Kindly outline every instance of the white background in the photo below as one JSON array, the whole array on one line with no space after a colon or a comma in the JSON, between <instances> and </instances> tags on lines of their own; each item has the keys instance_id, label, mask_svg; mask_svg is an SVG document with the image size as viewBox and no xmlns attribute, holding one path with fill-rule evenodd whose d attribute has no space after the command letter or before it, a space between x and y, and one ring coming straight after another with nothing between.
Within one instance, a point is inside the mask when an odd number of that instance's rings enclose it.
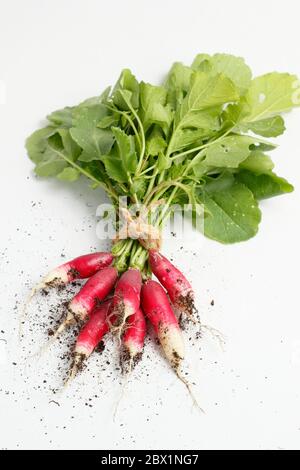
<instances>
[{"instance_id":1,"label":"white background","mask_svg":"<svg viewBox=\"0 0 300 470\"><path fill-rule=\"evenodd\" d=\"M188 395L164 362L157 349L147 345L144 362L133 375L114 421L113 410L120 393L119 377L112 364L101 373L101 363L111 355L113 363L117 361L116 348L111 344L105 354L90 362L89 367L66 391L55 398L60 406L52 402L53 396L49 390L60 378L56 357L62 350L56 347L41 359L24 360L25 346L19 347L17 334L20 306L32 284L51 267L61 262L61 252L70 257L107 245L95 236L95 208L103 199L102 192L91 192L83 181L69 186L55 181L35 179L24 149L24 138L41 124L41 120L50 111L94 95L116 80L122 67L131 67L138 78L155 83L160 81L174 60L190 63L197 52L227 52L244 56L256 75L275 70L300 74L300 57L299 2L290 0L281 1L151 0L112 1L80 0L0 0L0 70L1 92L0 108L1 202L1 267L0 337L8 342L0 341L0 448L167 449L300 449L300 394L299 390L300 352L299 271L300 204L299 111L287 117L287 133L279 139L280 147L274 154L278 171L296 185L295 193L262 203L263 219L258 236L249 242L226 247L205 239L200 235L190 237L182 251L182 241L175 238L163 246L165 254L174 256L178 265L190 276L196 291L203 320L221 330L227 337L226 351L222 352L208 334L193 347L188 347L187 366L196 384L195 391L206 414L202 414L193 409ZM48 316L49 301L38 298L30 310L40 305L40 315ZM35 324L29 334L38 348L40 331ZM84 404L92 397L92 408Z\"/></svg>"}]
</instances>

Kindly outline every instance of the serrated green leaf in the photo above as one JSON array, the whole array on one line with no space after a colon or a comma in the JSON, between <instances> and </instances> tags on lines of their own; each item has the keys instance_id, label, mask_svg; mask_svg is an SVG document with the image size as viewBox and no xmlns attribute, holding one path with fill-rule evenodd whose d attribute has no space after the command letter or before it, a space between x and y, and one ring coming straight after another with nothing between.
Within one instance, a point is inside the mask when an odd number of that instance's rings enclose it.
<instances>
[{"instance_id":1,"label":"serrated green leaf","mask_svg":"<svg viewBox=\"0 0 300 470\"><path fill-rule=\"evenodd\" d=\"M73 182L77 180L79 178L80 174L80 173L77 169L70 167L65 167L62 172L57 175L57 178L63 181Z\"/></svg>"},{"instance_id":2,"label":"serrated green leaf","mask_svg":"<svg viewBox=\"0 0 300 470\"><path fill-rule=\"evenodd\" d=\"M255 198L259 200L269 198L287 193L292 192L294 188L288 181L283 178L279 177L274 173L270 171L270 172L263 174L257 174L247 170L243 170L236 175L236 180L242 183L249 188L252 192Z\"/></svg>"},{"instance_id":3,"label":"serrated green leaf","mask_svg":"<svg viewBox=\"0 0 300 470\"><path fill-rule=\"evenodd\" d=\"M221 74L218 74L212 77L210 74L203 72L194 72L191 78L191 82L190 89L182 104L180 115L180 121L189 111L198 111L232 102L237 101L239 97L237 90L232 81L228 78Z\"/></svg>"},{"instance_id":4,"label":"serrated green leaf","mask_svg":"<svg viewBox=\"0 0 300 470\"><path fill-rule=\"evenodd\" d=\"M281 116L275 116L270 118L252 122L247 125L247 128L256 134L266 137L276 137L284 133L285 129L285 125L284 120Z\"/></svg>"},{"instance_id":5,"label":"serrated green leaf","mask_svg":"<svg viewBox=\"0 0 300 470\"><path fill-rule=\"evenodd\" d=\"M90 159L98 159L101 155L108 154L114 142L113 133L109 130L97 128L97 124L109 113L104 105L100 104L78 109L74 113L74 125L70 130L71 136L75 141L86 153L90 155Z\"/></svg>"},{"instance_id":6,"label":"serrated green leaf","mask_svg":"<svg viewBox=\"0 0 300 470\"><path fill-rule=\"evenodd\" d=\"M45 177L51 177L56 176L63 171L63 169L69 165L62 156L63 150L61 138L57 132L48 138L46 142L46 146L44 151L41 156L41 159L37 163L35 167L35 172L38 176Z\"/></svg>"},{"instance_id":7,"label":"serrated green leaf","mask_svg":"<svg viewBox=\"0 0 300 470\"><path fill-rule=\"evenodd\" d=\"M60 135L62 142L63 147L66 152L68 156L72 161L76 161L81 153L83 151L82 150L78 145L72 138L69 130L64 128L60 128L62 129L58 129L58 134Z\"/></svg>"},{"instance_id":8,"label":"serrated green leaf","mask_svg":"<svg viewBox=\"0 0 300 470\"><path fill-rule=\"evenodd\" d=\"M229 78L236 86L242 96L246 92L250 85L252 76L251 70L245 62L243 58L234 56L229 54L216 54L212 56L202 55L197 56L194 61L192 67L197 70L202 69L203 71L203 66L204 62L208 62L210 66L209 70L212 76L220 73Z\"/></svg>"},{"instance_id":9,"label":"serrated green leaf","mask_svg":"<svg viewBox=\"0 0 300 470\"><path fill-rule=\"evenodd\" d=\"M120 118L116 113L111 115L106 116L102 119L101 119L97 125L100 129L105 129L109 128L113 126L117 126L119 121L119 117Z\"/></svg>"},{"instance_id":10,"label":"serrated green leaf","mask_svg":"<svg viewBox=\"0 0 300 470\"><path fill-rule=\"evenodd\" d=\"M206 155L205 162L206 166L219 167L237 168L240 164L243 161L249 156L250 152L250 146L253 142L253 138L246 136L240 136L228 136L222 139L221 141L211 145L207 150Z\"/></svg>"},{"instance_id":11,"label":"serrated green leaf","mask_svg":"<svg viewBox=\"0 0 300 470\"><path fill-rule=\"evenodd\" d=\"M74 120L73 127L80 128L88 128L92 127L92 128L96 127L99 122L105 117L110 114L105 105L104 104L96 104L91 106L83 107L77 107L74 111Z\"/></svg>"},{"instance_id":12,"label":"serrated green leaf","mask_svg":"<svg viewBox=\"0 0 300 470\"><path fill-rule=\"evenodd\" d=\"M179 177L181 175L182 171L182 167L180 165L176 166L177 165L172 165L168 173L169 174L171 179L175 179Z\"/></svg>"},{"instance_id":13,"label":"serrated green leaf","mask_svg":"<svg viewBox=\"0 0 300 470\"><path fill-rule=\"evenodd\" d=\"M171 108L166 104L167 92L165 88L148 84L141 81L140 86L140 114L144 127L146 133L148 129L152 124L157 124L164 130L165 134L167 133L173 118L173 114Z\"/></svg>"},{"instance_id":14,"label":"serrated green leaf","mask_svg":"<svg viewBox=\"0 0 300 470\"><path fill-rule=\"evenodd\" d=\"M83 150L77 159L81 162L89 163L93 161L101 161L102 159L102 154L97 155L97 157L94 153L90 153L87 151Z\"/></svg>"},{"instance_id":15,"label":"serrated green leaf","mask_svg":"<svg viewBox=\"0 0 300 470\"><path fill-rule=\"evenodd\" d=\"M284 119L279 115L259 120L249 121L249 117L251 112L251 108L249 103L242 99L239 104L229 105L222 115L223 122L228 124L229 126L233 125L236 132L247 132L250 130L256 134L266 137L276 137L282 134L285 130Z\"/></svg>"},{"instance_id":16,"label":"serrated green leaf","mask_svg":"<svg viewBox=\"0 0 300 470\"><path fill-rule=\"evenodd\" d=\"M247 240L252 237L257 233L261 215L258 205L251 191L245 185L235 182L232 186L223 191L217 191L214 193L207 193L204 191L199 197L200 202L204 204L204 207L208 214L204 220L204 234L208 237L223 243L234 243Z\"/></svg>"},{"instance_id":17,"label":"serrated green leaf","mask_svg":"<svg viewBox=\"0 0 300 470\"><path fill-rule=\"evenodd\" d=\"M251 111L247 117L247 122L260 121L275 116L280 113L290 111L295 106L300 106L300 99L297 103L296 94L296 88L298 81L297 76L284 73L280 73L274 72L258 77L253 80L246 96L246 99Z\"/></svg>"},{"instance_id":18,"label":"serrated green leaf","mask_svg":"<svg viewBox=\"0 0 300 470\"><path fill-rule=\"evenodd\" d=\"M203 137L207 135L206 131L202 129L190 130L192 129L178 129L173 135L173 137L168 149L170 154L176 151L179 151L193 144L195 145L201 145Z\"/></svg>"},{"instance_id":19,"label":"serrated green leaf","mask_svg":"<svg viewBox=\"0 0 300 470\"><path fill-rule=\"evenodd\" d=\"M56 176L63 171L63 169L69 165L63 157L63 151L62 142L60 136L56 133L48 138L45 150L42 155L42 159L38 162L35 168L35 172L38 176L45 177L51 177Z\"/></svg>"},{"instance_id":20,"label":"serrated green leaf","mask_svg":"<svg viewBox=\"0 0 300 470\"><path fill-rule=\"evenodd\" d=\"M146 146L146 151L147 155L152 156L157 156L160 152L164 152L167 146L167 144L165 140L162 135L162 133L158 127L155 127L148 138L147 137Z\"/></svg>"},{"instance_id":21,"label":"serrated green leaf","mask_svg":"<svg viewBox=\"0 0 300 470\"><path fill-rule=\"evenodd\" d=\"M124 69L121 74L114 88L113 93L113 102L119 109L124 110L129 110L131 106L128 106L128 100L134 109L137 109L139 106L139 84L135 77L129 69ZM126 99L123 98L126 97Z\"/></svg>"},{"instance_id":22,"label":"serrated green leaf","mask_svg":"<svg viewBox=\"0 0 300 470\"><path fill-rule=\"evenodd\" d=\"M80 166L85 170L97 180L101 182L106 183L108 175L107 174L105 170L105 167L102 161L96 160L94 160L90 162L82 162ZM95 182L96 185L99 186L99 184Z\"/></svg>"},{"instance_id":23,"label":"serrated green leaf","mask_svg":"<svg viewBox=\"0 0 300 470\"><path fill-rule=\"evenodd\" d=\"M260 173L265 173L272 170L274 168L274 164L269 156L260 151L252 151L248 158L245 160L240 164L240 168L248 170L259 174Z\"/></svg>"},{"instance_id":24,"label":"serrated green leaf","mask_svg":"<svg viewBox=\"0 0 300 470\"><path fill-rule=\"evenodd\" d=\"M235 179L233 174L229 171L225 171L221 173L216 177L206 177L205 192L208 193L215 193L219 191L225 191L230 188L235 183Z\"/></svg>"},{"instance_id":25,"label":"serrated green leaf","mask_svg":"<svg viewBox=\"0 0 300 470\"><path fill-rule=\"evenodd\" d=\"M191 66L192 69L195 70L207 72L210 72L211 70L211 63L210 61L211 57L209 54L201 53L195 57L195 58Z\"/></svg>"},{"instance_id":26,"label":"serrated green leaf","mask_svg":"<svg viewBox=\"0 0 300 470\"><path fill-rule=\"evenodd\" d=\"M221 107L215 107L205 111L199 111L191 112L186 114L181 121L180 126L183 129L189 128L202 129L207 133L212 133L220 129L220 121L219 117L221 112Z\"/></svg>"},{"instance_id":27,"label":"serrated green leaf","mask_svg":"<svg viewBox=\"0 0 300 470\"><path fill-rule=\"evenodd\" d=\"M136 194L139 199L141 200L146 192L147 188L147 183L145 179L140 178L140 179L133 181L133 183L131 189L131 193L132 195Z\"/></svg>"},{"instance_id":28,"label":"serrated green leaf","mask_svg":"<svg viewBox=\"0 0 300 470\"><path fill-rule=\"evenodd\" d=\"M229 126L234 128L235 129L240 130L239 126L247 116L250 112L250 108L245 100L242 99L239 103L231 104L227 106L222 115L223 122L227 122Z\"/></svg>"},{"instance_id":29,"label":"serrated green leaf","mask_svg":"<svg viewBox=\"0 0 300 470\"><path fill-rule=\"evenodd\" d=\"M114 141L111 131L95 128L91 129L75 128L71 128L70 132L72 137L82 149L83 149L85 153L90 155L90 159L99 159L100 156L105 154L110 151Z\"/></svg>"},{"instance_id":30,"label":"serrated green leaf","mask_svg":"<svg viewBox=\"0 0 300 470\"><path fill-rule=\"evenodd\" d=\"M120 183L125 183L128 179L128 175L124 168L120 159L115 156L117 155L109 155L107 156L102 156L101 159L103 161L108 177Z\"/></svg>"},{"instance_id":31,"label":"serrated green leaf","mask_svg":"<svg viewBox=\"0 0 300 470\"><path fill-rule=\"evenodd\" d=\"M173 65L166 79L165 86L167 90L167 101L172 107L175 111L181 104L183 99L186 95L188 91L190 83L191 76L193 72L191 68L184 65L176 61Z\"/></svg>"},{"instance_id":32,"label":"serrated green leaf","mask_svg":"<svg viewBox=\"0 0 300 470\"><path fill-rule=\"evenodd\" d=\"M277 145L273 144L270 141L269 143L265 142L261 142L257 141L258 142L254 142L250 147L251 150L254 151L259 151L263 152L268 151L272 151L277 148Z\"/></svg>"},{"instance_id":33,"label":"serrated green leaf","mask_svg":"<svg viewBox=\"0 0 300 470\"><path fill-rule=\"evenodd\" d=\"M218 74L213 77L207 73L203 72L194 72L191 77L190 88L175 116L175 129L167 152L170 154L196 142L205 137L212 137L215 131L219 126L218 114L221 110L222 105L238 99L238 93L232 81L223 75ZM194 127L198 130L184 129L186 127Z\"/></svg>"},{"instance_id":34,"label":"serrated green leaf","mask_svg":"<svg viewBox=\"0 0 300 470\"><path fill-rule=\"evenodd\" d=\"M73 112L74 108L72 107L66 107L60 110L56 110L46 117L50 122L57 126L70 128L72 126Z\"/></svg>"},{"instance_id":35,"label":"serrated green leaf","mask_svg":"<svg viewBox=\"0 0 300 470\"><path fill-rule=\"evenodd\" d=\"M175 62L171 68L167 77L165 84L165 88L176 90L176 89L181 90L186 93L189 88L191 76L193 72L192 68L184 65L179 62Z\"/></svg>"},{"instance_id":36,"label":"serrated green leaf","mask_svg":"<svg viewBox=\"0 0 300 470\"><path fill-rule=\"evenodd\" d=\"M157 163L157 167L158 171L162 171L170 168L172 164L172 160L165 154L161 152L158 157Z\"/></svg>"},{"instance_id":37,"label":"serrated green leaf","mask_svg":"<svg viewBox=\"0 0 300 470\"><path fill-rule=\"evenodd\" d=\"M34 163L38 163L43 160L43 154L47 148L48 142L48 138L56 133L57 129L54 127L49 126L38 130L31 134L27 139L25 145L29 157Z\"/></svg>"},{"instance_id":38,"label":"serrated green leaf","mask_svg":"<svg viewBox=\"0 0 300 470\"><path fill-rule=\"evenodd\" d=\"M123 131L119 128L112 128L112 131L115 137L117 144L119 152L119 156L122 163L124 169L126 173L132 174L135 172L137 165L137 157L135 151L135 147L134 140L133 136L129 136Z\"/></svg>"},{"instance_id":39,"label":"serrated green leaf","mask_svg":"<svg viewBox=\"0 0 300 470\"><path fill-rule=\"evenodd\" d=\"M51 177L56 176L60 173L68 166L67 163L58 157L49 150L48 149L45 153L45 160L38 163L35 168L35 172L38 176L43 177Z\"/></svg>"}]
</instances>

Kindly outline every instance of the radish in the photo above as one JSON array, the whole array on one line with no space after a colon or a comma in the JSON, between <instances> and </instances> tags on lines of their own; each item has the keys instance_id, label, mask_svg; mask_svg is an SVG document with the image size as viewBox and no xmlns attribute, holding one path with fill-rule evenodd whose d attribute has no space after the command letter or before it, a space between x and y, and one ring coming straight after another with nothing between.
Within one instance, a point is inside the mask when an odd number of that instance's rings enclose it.
<instances>
[{"instance_id":1,"label":"radish","mask_svg":"<svg viewBox=\"0 0 300 470\"><path fill-rule=\"evenodd\" d=\"M118 331L118 337L121 338L127 318L136 313L140 305L140 294L142 283L142 279L140 271L134 268L130 268L122 274L116 285L113 300L112 313L116 316L115 331Z\"/></svg>"},{"instance_id":2,"label":"radish","mask_svg":"<svg viewBox=\"0 0 300 470\"><path fill-rule=\"evenodd\" d=\"M194 293L191 285L185 277L170 261L157 251L150 250L149 255L149 261L152 272L158 279L168 292L171 301L175 308L182 312L191 316L195 313L194 298Z\"/></svg>"},{"instance_id":3,"label":"radish","mask_svg":"<svg viewBox=\"0 0 300 470\"><path fill-rule=\"evenodd\" d=\"M167 296L163 288L155 281L149 280L143 285L142 292L142 307L144 312L153 326L155 331L157 334L161 345L167 358L171 365L176 371L179 369L181 362L184 358L184 346L181 332L178 321L172 309Z\"/></svg>"},{"instance_id":4,"label":"radish","mask_svg":"<svg viewBox=\"0 0 300 470\"><path fill-rule=\"evenodd\" d=\"M123 384L120 396L116 404L114 412L114 419L115 419L119 405L125 393L125 390L129 376L132 370L142 357L146 332L146 323L144 315L141 309L139 308L128 318L125 331L122 340L123 344L121 354L121 368L123 373L126 374L125 381Z\"/></svg>"},{"instance_id":5,"label":"radish","mask_svg":"<svg viewBox=\"0 0 300 470\"><path fill-rule=\"evenodd\" d=\"M76 376L77 372L82 370L83 364L92 353L105 335L109 330L109 325L107 321L107 315L112 301L106 301L94 310L86 324L83 327L78 335L74 350L74 358L70 375L68 381L73 379Z\"/></svg>"},{"instance_id":6,"label":"radish","mask_svg":"<svg viewBox=\"0 0 300 470\"><path fill-rule=\"evenodd\" d=\"M170 304L167 296L164 290L158 282L149 279L142 287L142 309L150 321L154 328L166 357L174 370L178 378L183 382L192 398L195 405L200 408L188 382L182 375L180 370L181 364L184 358L184 347L183 340L179 324Z\"/></svg>"},{"instance_id":7,"label":"radish","mask_svg":"<svg viewBox=\"0 0 300 470\"><path fill-rule=\"evenodd\" d=\"M76 320L81 321L85 320L95 307L97 303L105 299L112 289L117 279L118 275L117 269L114 267L106 267L91 277L71 301L68 306L68 310Z\"/></svg>"},{"instance_id":8,"label":"radish","mask_svg":"<svg viewBox=\"0 0 300 470\"><path fill-rule=\"evenodd\" d=\"M68 306L68 312L65 321L60 325L55 334L53 340L67 327L77 322L75 321L84 321L90 315L97 304L105 299L112 289L117 279L118 275L117 269L114 267L106 267L91 277L71 301Z\"/></svg>"},{"instance_id":9,"label":"radish","mask_svg":"<svg viewBox=\"0 0 300 470\"><path fill-rule=\"evenodd\" d=\"M75 280L76 279L82 279L90 277L100 270L110 265L113 260L113 254L106 252L99 252L80 256L66 263L59 266L46 275L41 282L38 284L37 289L41 289L46 287L59 286L66 284Z\"/></svg>"},{"instance_id":10,"label":"radish","mask_svg":"<svg viewBox=\"0 0 300 470\"><path fill-rule=\"evenodd\" d=\"M77 257L66 263L59 266L47 274L32 290L23 308L22 314L20 318L19 327L19 336L21 339L22 333L22 326L28 305L36 293L40 290L49 287L59 287L69 283L77 279L84 279L92 276L100 270L108 266L110 266L114 258L112 254L107 252L98 252Z\"/></svg>"},{"instance_id":11,"label":"radish","mask_svg":"<svg viewBox=\"0 0 300 470\"><path fill-rule=\"evenodd\" d=\"M123 344L123 348L121 356L121 364L123 372L130 372L132 369L141 358L143 350L145 337L146 333L146 323L144 315L141 309L139 307L136 312L128 318L126 329L123 336L122 340Z\"/></svg>"}]
</instances>

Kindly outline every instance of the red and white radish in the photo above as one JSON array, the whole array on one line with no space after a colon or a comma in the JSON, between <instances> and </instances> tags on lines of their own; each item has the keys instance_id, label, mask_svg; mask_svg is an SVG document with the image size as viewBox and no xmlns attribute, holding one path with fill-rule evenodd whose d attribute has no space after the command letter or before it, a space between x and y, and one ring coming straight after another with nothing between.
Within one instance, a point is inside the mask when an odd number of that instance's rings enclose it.
<instances>
[{"instance_id":1,"label":"red and white radish","mask_svg":"<svg viewBox=\"0 0 300 470\"><path fill-rule=\"evenodd\" d=\"M144 346L145 337L146 333L146 321L142 311L139 307L136 312L128 318L126 325L126 329L122 338L123 348L122 346L121 362L122 370L125 372L130 372L135 365L141 358Z\"/></svg>"},{"instance_id":2,"label":"red and white radish","mask_svg":"<svg viewBox=\"0 0 300 470\"><path fill-rule=\"evenodd\" d=\"M167 296L160 284L153 280L149 280L142 286L142 309L150 321L154 328L166 357L176 372L178 371L182 360L184 359L184 347L183 340L179 324L170 304Z\"/></svg>"},{"instance_id":3,"label":"red and white radish","mask_svg":"<svg viewBox=\"0 0 300 470\"><path fill-rule=\"evenodd\" d=\"M106 297L111 291L117 279L118 275L117 269L114 267L106 267L91 277L71 301L68 306L68 310L76 320L81 321L85 320L87 316L89 316L97 304L105 299Z\"/></svg>"},{"instance_id":4,"label":"red and white radish","mask_svg":"<svg viewBox=\"0 0 300 470\"><path fill-rule=\"evenodd\" d=\"M190 385L186 378L182 376L181 365L184 358L184 347L183 340L178 321L173 311L168 298L164 290L158 282L149 280L142 286L142 307L144 312L152 324L166 357L174 370L177 376L186 387L195 405L202 411L194 395Z\"/></svg>"},{"instance_id":5,"label":"red and white radish","mask_svg":"<svg viewBox=\"0 0 300 470\"><path fill-rule=\"evenodd\" d=\"M140 271L134 268L130 268L122 274L117 283L115 289L113 299L112 312L116 317L115 327L118 332L119 338L120 338L123 332L127 318L134 314L138 309L140 305L140 294L142 283L142 279Z\"/></svg>"},{"instance_id":6,"label":"red and white radish","mask_svg":"<svg viewBox=\"0 0 300 470\"><path fill-rule=\"evenodd\" d=\"M77 279L84 279L92 276L100 270L108 266L110 266L114 258L112 254L107 252L98 252L80 256L70 261L59 266L46 275L37 288L39 289L47 287L64 285Z\"/></svg>"},{"instance_id":7,"label":"red and white radish","mask_svg":"<svg viewBox=\"0 0 300 470\"><path fill-rule=\"evenodd\" d=\"M69 304L67 316L65 320L58 328L53 339L57 338L60 333L68 326L73 325L77 321L81 322L86 320L98 303L104 300L111 291L117 279L118 275L117 269L113 267L107 267L92 276L74 297Z\"/></svg>"},{"instance_id":8,"label":"red and white radish","mask_svg":"<svg viewBox=\"0 0 300 470\"><path fill-rule=\"evenodd\" d=\"M92 353L109 330L109 325L107 321L107 315L112 301L106 301L94 310L86 324L83 327L78 335L74 350L74 358L72 368L69 379L70 380L74 378L78 371L82 369L83 364Z\"/></svg>"},{"instance_id":9,"label":"red and white radish","mask_svg":"<svg viewBox=\"0 0 300 470\"><path fill-rule=\"evenodd\" d=\"M141 295L142 305L142 309L152 324L157 335L165 355L175 372L177 376L185 385L195 405L202 411L203 411L199 406L188 381L182 376L181 370L181 364L184 358L184 347L183 340L178 321L172 309L167 296L160 284L153 280L149 280L143 285Z\"/></svg>"},{"instance_id":10,"label":"red and white radish","mask_svg":"<svg viewBox=\"0 0 300 470\"><path fill-rule=\"evenodd\" d=\"M105 252L98 252L80 256L69 261L59 266L47 274L32 290L23 308L22 314L20 318L19 327L19 336L22 337L22 326L28 305L36 293L40 290L49 287L59 287L69 283L77 279L84 279L92 276L100 270L111 265L114 257L111 253Z\"/></svg>"},{"instance_id":11,"label":"red and white radish","mask_svg":"<svg viewBox=\"0 0 300 470\"><path fill-rule=\"evenodd\" d=\"M168 259L158 252L150 249L149 256L149 261L152 272L158 279L168 292L171 301L175 308L179 310L181 313L185 313L192 316L195 311L194 300L194 293L191 285L189 282L179 269L174 266Z\"/></svg>"}]
</instances>

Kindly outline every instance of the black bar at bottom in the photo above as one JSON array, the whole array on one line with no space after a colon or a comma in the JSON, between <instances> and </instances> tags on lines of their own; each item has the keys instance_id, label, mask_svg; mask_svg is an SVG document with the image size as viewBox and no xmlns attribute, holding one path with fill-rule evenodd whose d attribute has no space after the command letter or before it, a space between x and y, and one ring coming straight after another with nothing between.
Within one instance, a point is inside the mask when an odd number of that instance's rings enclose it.
<instances>
[{"instance_id":1,"label":"black bar at bottom","mask_svg":"<svg viewBox=\"0 0 300 470\"><path fill-rule=\"evenodd\" d=\"M22 453L22 459L26 460L27 457L34 460L33 452L43 454L43 458L47 457L47 463L52 460L57 462L56 452L67 454L69 464L73 459L76 464L82 463L86 466L88 461L101 466L104 468L108 466L119 465L129 468L136 468L142 465L187 465L192 466L200 463L200 454L207 451L189 450L134 450L130 451L126 450L61 450L63 451L56 450L52 451L48 450L21 450L17 452ZM11 457L12 450L7 452L1 452L0 457L0 463L3 457Z\"/></svg>"}]
</instances>

